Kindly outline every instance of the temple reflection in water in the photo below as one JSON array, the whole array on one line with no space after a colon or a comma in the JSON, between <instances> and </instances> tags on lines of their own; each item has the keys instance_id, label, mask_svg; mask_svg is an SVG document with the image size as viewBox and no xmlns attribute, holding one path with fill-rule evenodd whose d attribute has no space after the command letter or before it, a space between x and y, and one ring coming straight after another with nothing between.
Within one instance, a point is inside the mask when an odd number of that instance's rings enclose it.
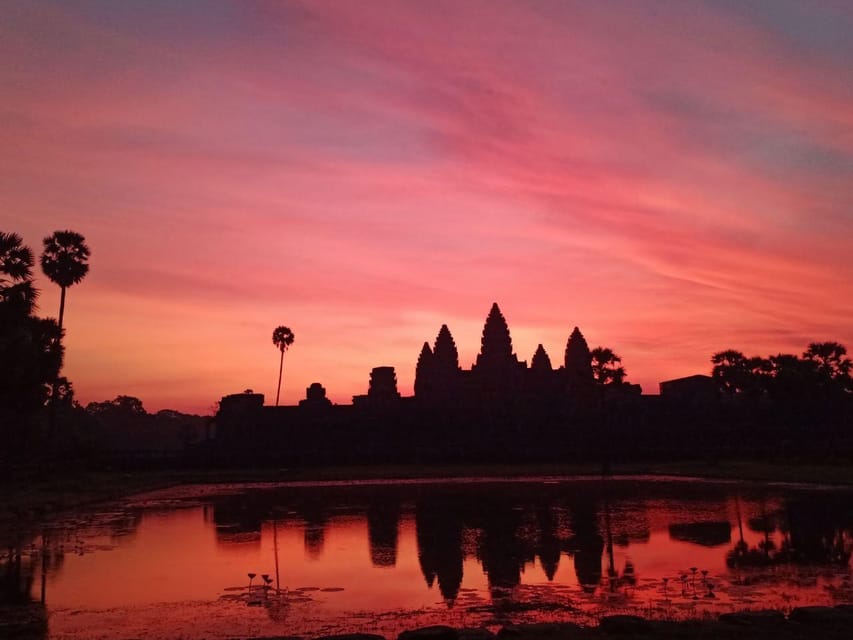
<instances>
[{"instance_id":1,"label":"temple reflection in water","mask_svg":"<svg viewBox=\"0 0 853 640\"><path fill-rule=\"evenodd\" d=\"M285 624L314 634L311 620L351 625L354 610L367 620L400 614L424 616L423 623L479 624L492 619L517 620L573 619L606 611L676 610L700 615L751 606L776 607L853 601L850 558L853 547L853 503L849 491L644 479L531 479L523 480L418 481L265 485L226 485L170 490L101 511L73 514L29 538L13 542L0 556L0 605L28 608L31 635L54 634L72 633L80 624L109 625L109 616L124 619L129 610L140 629L156 627L185 603L195 603L179 610L183 626L197 637L216 631L208 625L226 610L257 625ZM265 623L252 616L245 604L260 597Z\"/></svg>"},{"instance_id":2,"label":"temple reflection in water","mask_svg":"<svg viewBox=\"0 0 853 640\"><path fill-rule=\"evenodd\" d=\"M563 484L523 483L421 484L320 487L292 487L285 490L256 491L216 498L212 505L217 540L224 545L260 544L263 525L274 519L282 530L301 530L305 559L322 559L329 530L358 528L372 567L386 570L398 564L400 532L413 528L418 565L426 586L437 590L450 607L459 595L466 567L479 566L492 599L511 597L531 567L543 572L546 582L553 582L561 567L571 572L573 585L587 595L637 584L637 580L661 577L644 574L641 550L652 542L670 545L663 552L672 556L670 564L687 569L709 555L697 549L708 549L719 567L735 570L768 565L848 567L853 543L853 507L846 496L823 495L819 502L808 498L734 494L724 486L655 483L601 482L588 481Z\"/></svg>"}]
</instances>

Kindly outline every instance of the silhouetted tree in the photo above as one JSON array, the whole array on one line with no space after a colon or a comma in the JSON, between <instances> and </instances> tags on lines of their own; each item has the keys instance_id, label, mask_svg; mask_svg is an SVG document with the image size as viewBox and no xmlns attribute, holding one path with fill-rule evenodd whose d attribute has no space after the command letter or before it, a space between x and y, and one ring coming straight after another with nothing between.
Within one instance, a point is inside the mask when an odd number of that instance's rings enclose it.
<instances>
[{"instance_id":1,"label":"silhouetted tree","mask_svg":"<svg viewBox=\"0 0 853 640\"><path fill-rule=\"evenodd\" d=\"M17 234L0 232L0 446L13 451L22 445L28 433L29 419L43 407L49 396L50 383L57 378L62 364L63 351L60 331L55 321L32 316L37 293L32 281L33 254Z\"/></svg>"},{"instance_id":2,"label":"silhouetted tree","mask_svg":"<svg viewBox=\"0 0 853 640\"><path fill-rule=\"evenodd\" d=\"M722 351L712 356L712 376L728 396L749 399L762 399L762 404L753 404L750 415L765 422L770 419L788 427L787 437L794 437L801 441L812 442L825 437L845 437L844 425L849 423L851 406L849 401L853 395L850 372L853 365L846 356L846 347L836 342L811 343L801 357L794 354L779 354L765 358L744 356L741 352L733 350Z\"/></svg>"},{"instance_id":3,"label":"silhouetted tree","mask_svg":"<svg viewBox=\"0 0 853 640\"><path fill-rule=\"evenodd\" d=\"M147 415L142 402L138 397L123 395L119 395L114 399L109 401L99 402L90 402L86 407L86 411L94 416L113 413L133 416Z\"/></svg>"},{"instance_id":4,"label":"silhouetted tree","mask_svg":"<svg viewBox=\"0 0 853 640\"><path fill-rule=\"evenodd\" d=\"M66 377L62 376L57 378L54 384L49 391L48 403L63 407L70 408L74 403L74 392L72 384Z\"/></svg>"},{"instance_id":5,"label":"silhouetted tree","mask_svg":"<svg viewBox=\"0 0 853 640\"><path fill-rule=\"evenodd\" d=\"M618 385L623 383L626 376L626 371L621 365L621 358L612 351L612 349L603 347L597 347L591 351L591 362L593 377L597 384L602 385Z\"/></svg>"},{"instance_id":6,"label":"silhouetted tree","mask_svg":"<svg viewBox=\"0 0 853 640\"><path fill-rule=\"evenodd\" d=\"M813 364L816 373L823 385L836 391L849 392L853 391L853 385L851 385L851 368L853 364L850 359L846 357L847 351L844 346L836 342L826 342L816 343L809 343L808 349L803 353L803 358Z\"/></svg>"},{"instance_id":7,"label":"silhouetted tree","mask_svg":"<svg viewBox=\"0 0 853 640\"><path fill-rule=\"evenodd\" d=\"M768 359L757 357L748 358L742 353L735 350L726 350L714 354L711 359L713 365L712 376L717 382L723 392L731 396L741 395L756 396L766 392L768 385L768 381L773 373L773 363Z\"/></svg>"},{"instance_id":8,"label":"silhouetted tree","mask_svg":"<svg viewBox=\"0 0 853 640\"><path fill-rule=\"evenodd\" d=\"M158 447L154 444L157 438L154 417L146 412L140 399L133 396L120 395L111 400L100 402L91 402L85 407L98 448L106 451L151 450Z\"/></svg>"},{"instance_id":9,"label":"silhouetted tree","mask_svg":"<svg viewBox=\"0 0 853 640\"><path fill-rule=\"evenodd\" d=\"M273 344L281 351L280 363L280 367L276 399L276 406L279 406L279 401L283 369L283 359L285 351L293 344L295 338L291 329L285 326L279 326L274 331L272 337Z\"/></svg>"},{"instance_id":10,"label":"silhouetted tree","mask_svg":"<svg viewBox=\"0 0 853 640\"><path fill-rule=\"evenodd\" d=\"M43 406L49 397L50 385L57 377L62 365L63 350L59 328L54 320L25 316L20 324L7 327L0 339L0 359L3 363L0 384L3 395L8 394L9 405L24 413L29 413Z\"/></svg>"},{"instance_id":11,"label":"silhouetted tree","mask_svg":"<svg viewBox=\"0 0 853 640\"><path fill-rule=\"evenodd\" d=\"M818 381L816 363L812 361L801 359L797 356L792 354L778 354L769 358L771 368L768 383L768 389L772 397L776 400L788 400L796 398L801 398L814 390Z\"/></svg>"},{"instance_id":12,"label":"silhouetted tree","mask_svg":"<svg viewBox=\"0 0 853 640\"><path fill-rule=\"evenodd\" d=\"M34 260L32 250L23 244L22 237L15 233L0 232L0 308L3 314L9 317L10 322L14 317L25 317L33 312L38 292L33 286L32 271Z\"/></svg>"},{"instance_id":13,"label":"silhouetted tree","mask_svg":"<svg viewBox=\"0 0 853 640\"><path fill-rule=\"evenodd\" d=\"M85 238L80 234L73 231L55 231L51 236L44 238L44 250L41 257L41 267L46 276L61 288L61 295L58 325L62 331L63 323L66 293L67 288L82 281L88 272L89 268L87 261L90 256L90 249L85 243Z\"/></svg>"},{"instance_id":14,"label":"silhouetted tree","mask_svg":"<svg viewBox=\"0 0 853 640\"><path fill-rule=\"evenodd\" d=\"M733 395L743 390L747 383L746 379L747 375L746 358L743 353L735 350L727 350L713 354L711 360L713 365L712 372L712 376L718 383L723 391L731 395Z\"/></svg>"}]
</instances>

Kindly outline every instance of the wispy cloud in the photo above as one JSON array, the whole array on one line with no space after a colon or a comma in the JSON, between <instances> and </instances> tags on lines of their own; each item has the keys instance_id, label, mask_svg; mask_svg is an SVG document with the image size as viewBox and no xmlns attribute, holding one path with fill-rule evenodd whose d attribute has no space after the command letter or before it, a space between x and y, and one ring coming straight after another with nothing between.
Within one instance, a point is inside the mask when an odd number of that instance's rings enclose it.
<instances>
[{"instance_id":1,"label":"wispy cloud","mask_svg":"<svg viewBox=\"0 0 853 640\"><path fill-rule=\"evenodd\" d=\"M4 3L0 11L0 202L4 226L22 232L33 246L55 228L76 228L93 245L92 275L69 295L67 370L84 402L138 390L148 406L205 409L222 394L249 387L269 393L275 380L271 328L286 322L297 334L286 374L285 401L294 403L311 381L321 380L337 402L364 391L371 366L396 365L402 390L410 390L418 347L448 321L467 364L477 351L482 320L494 299L505 309L520 357L529 358L540 341L558 362L570 329L579 323L592 343L610 345L622 356L632 378L654 391L659 380L707 369L710 352L732 346L752 352L800 351L806 339L837 339L852 346L853 272L848 257L853 219L853 49L853 15L843 1L808 9L788 1L658 3L533 2L279 2L142 5L119 3ZM49 314L56 293L43 284L42 309Z\"/></svg>"}]
</instances>

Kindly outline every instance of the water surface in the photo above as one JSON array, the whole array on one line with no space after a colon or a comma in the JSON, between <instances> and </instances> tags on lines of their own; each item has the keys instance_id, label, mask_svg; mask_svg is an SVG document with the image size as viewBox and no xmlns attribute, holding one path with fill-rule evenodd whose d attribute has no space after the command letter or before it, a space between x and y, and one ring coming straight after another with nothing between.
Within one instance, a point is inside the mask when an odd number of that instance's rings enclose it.
<instances>
[{"instance_id":1,"label":"water surface","mask_svg":"<svg viewBox=\"0 0 853 640\"><path fill-rule=\"evenodd\" d=\"M628 612L663 618L703 617L733 610L775 608L787 611L796 605L853 602L850 561L853 539L853 494L845 489L768 486L656 478L534 478L522 480L499 480L202 485L149 493L104 508L71 514L22 541L2 555L2 617L16 610L41 611L47 621L42 635L53 638L225 638L239 635L314 634L373 630L392 636L403 629L430 624L497 627L510 622L567 620L591 623L603 614Z\"/></svg>"}]
</instances>

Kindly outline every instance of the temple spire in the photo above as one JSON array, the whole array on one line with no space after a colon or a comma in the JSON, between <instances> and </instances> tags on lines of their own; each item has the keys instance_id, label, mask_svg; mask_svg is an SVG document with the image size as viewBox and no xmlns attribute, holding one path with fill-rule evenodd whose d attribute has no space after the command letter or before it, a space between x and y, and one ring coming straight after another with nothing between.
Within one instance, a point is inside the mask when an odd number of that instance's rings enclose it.
<instances>
[{"instance_id":1,"label":"temple spire","mask_svg":"<svg viewBox=\"0 0 853 640\"><path fill-rule=\"evenodd\" d=\"M550 358L540 342L531 360L531 370L538 372L549 372L553 370L552 364Z\"/></svg>"},{"instance_id":2,"label":"temple spire","mask_svg":"<svg viewBox=\"0 0 853 640\"><path fill-rule=\"evenodd\" d=\"M493 303L484 325L481 344L481 350L477 360L478 366L482 364L491 365L498 365L513 359L511 336L507 323L497 304Z\"/></svg>"},{"instance_id":3,"label":"temple spire","mask_svg":"<svg viewBox=\"0 0 853 640\"><path fill-rule=\"evenodd\" d=\"M565 353L565 368L570 386L583 386L593 383L593 375L591 363L591 354L587 342L577 326L572 332L568 340Z\"/></svg>"},{"instance_id":4,"label":"temple spire","mask_svg":"<svg viewBox=\"0 0 853 640\"><path fill-rule=\"evenodd\" d=\"M432 380L432 372L434 364L434 356L428 342L424 342L422 349L417 361L414 386L414 392L416 397L422 397L429 393Z\"/></svg>"},{"instance_id":5,"label":"temple spire","mask_svg":"<svg viewBox=\"0 0 853 640\"><path fill-rule=\"evenodd\" d=\"M454 371L459 369L458 352L454 340L446 324L442 324L436 339L433 351L434 359L438 368L442 371Z\"/></svg>"}]
</instances>

